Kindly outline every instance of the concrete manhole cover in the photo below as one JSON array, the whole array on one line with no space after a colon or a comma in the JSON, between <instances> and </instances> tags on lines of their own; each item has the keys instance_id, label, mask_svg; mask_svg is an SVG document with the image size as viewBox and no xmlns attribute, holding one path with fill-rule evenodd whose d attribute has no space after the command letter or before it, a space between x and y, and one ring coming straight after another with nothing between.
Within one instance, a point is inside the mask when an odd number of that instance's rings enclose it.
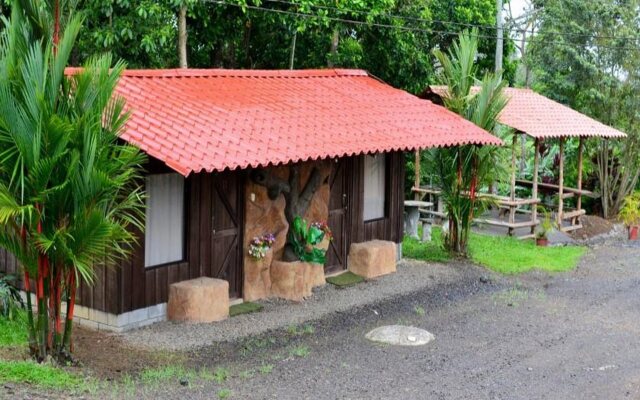
<instances>
[{"instance_id":1,"label":"concrete manhole cover","mask_svg":"<svg viewBox=\"0 0 640 400\"><path fill-rule=\"evenodd\" d=\"M409 346L415 346L424 345L435 339L434 335L427 331L416 327L397 325L390 325L376 328L366 334L366 338L372 341L394 345Z\"/></svg>"}]
</instances>

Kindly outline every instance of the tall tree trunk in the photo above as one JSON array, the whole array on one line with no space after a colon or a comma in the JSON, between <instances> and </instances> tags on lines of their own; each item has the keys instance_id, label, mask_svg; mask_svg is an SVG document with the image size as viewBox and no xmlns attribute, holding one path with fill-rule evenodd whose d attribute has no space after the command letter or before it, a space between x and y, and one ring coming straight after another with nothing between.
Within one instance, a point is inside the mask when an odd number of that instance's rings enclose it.
<instances>
[{"instance_id":1,"label":"tall tree trunk","mask_svg":"<svg viewBox=\"0 0 640 400\"><path fill-rule=\"evenodd\" d=\"M295 53L296 49L297 35L297 29L295 29L293 34L290 51L289 69L291 70L294 69Z\"/></svg>"},{"instance_id":2,"label":"tall tree trunk","mask_svg":"<svg viewBox=\"0 0 640 400\"><path fill-rule=\"evenodd\" d=\"M187 6L184 0L181 6L180 5L178 20L178 46L179 64L180 68L188 68L187 57L187 21L186 23Z\"/></svg>"},{"instance_id":3,"label":"tall tree trunk","mask_svg":"<svg viewBox=\"0 0 640 400\"><path fill-rule=\"evenodd\" d=\"M330 68L334 67L334 64L337 57L337 52L339 44L340 36L340 32L338 28L335 28L333 32L332 37L329 55L328 59L327 64Z\"/></svg>"},{"instance_id":4,"label":"tall tree trunk","mask_svg":"<svg viewBox=\"0 0 640 400\"><path fill-rule=\"evenodd\" d=\"M72 349L71 339L73 320L75 301L76 303L76 282L74 269L70 268L67 279L68 292L66 320L64 333L62 342L63 350L71 353Z\"/></svg>"}]
</instances>

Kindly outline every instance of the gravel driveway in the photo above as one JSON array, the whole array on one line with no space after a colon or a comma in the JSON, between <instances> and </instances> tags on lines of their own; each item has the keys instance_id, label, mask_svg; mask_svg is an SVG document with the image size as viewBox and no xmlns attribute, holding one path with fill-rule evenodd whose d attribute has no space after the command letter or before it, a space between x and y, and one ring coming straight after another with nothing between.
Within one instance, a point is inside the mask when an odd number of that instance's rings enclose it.
<instances>
[{"instance_id":1,"label":"gravel driveway","mask_svg":"<svg viewBox=\"0 0 640 400\"><path fill-rule=\"evenodd\" d=\"M245 399L630 399L640 399L640 248L618 243L594 245L574 272L554 275L535 273L513 277L489 277L475 266L455 265L458 280L350 310L331 314L313 322L313 332L280 330L234 343L205 347L188 354L194 365L227 366L232 377L222 384L206 382L188 388L178 385L163 385L161 390L146 394L151 398L214 398L221 389L231 390L230 398ZM375 326L398 323L409 324L426 329L436 335L435 341L425 346L408 348L376 345L364 340L364 334ZM261 374L259 368L266 365L274 368Z\"/></svg>"}]
</instances>

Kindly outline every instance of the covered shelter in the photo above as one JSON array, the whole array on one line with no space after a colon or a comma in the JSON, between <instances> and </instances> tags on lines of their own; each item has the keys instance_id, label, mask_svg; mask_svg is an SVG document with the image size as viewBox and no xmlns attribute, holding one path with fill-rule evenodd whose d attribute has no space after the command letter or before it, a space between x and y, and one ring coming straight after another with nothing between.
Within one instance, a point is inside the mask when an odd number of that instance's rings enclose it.
<instances>
[{"instance_id":1,"label":"covered shelter","mask_svg":"<svg viewBox=\"0 0 640 400\"><path fill-rule=\"evenodd\" d=\"M502 145L502 141L452 112L384 83L362 70L257 70L183 69L175 70L126 70L120 79L116 92L125 99L130 117L120 138L148 154L144 183L147 196L145 228L131 257L121 262L118 268L99 268L94 284L80 286L76 318L99 329L124 330L165 319L170 285L204 276L228 282L228 296L234 301L251 301L280 295L291 287L276 282L298 287L305 278L289 268L275 270L275 263L282 260L289 224L288 205L295 201L295 215L328 226L333 234L328 246L325 265L319 267L321 276L346 270L351 246L380 239L395 249L403 240L405 152L438 146L475 145ZM253 238L271 234L275 238L268 257L256 260L249 252ZM13 256L0 248L0 272L14 272L18 267Z\"/></svg>"},{"instance_id":2,"label":"covered shelter","mask_svg":"<svg viewBox=\"0 0 640 400\"><path fill-rule=\"evenodd\" d=\"M478 222L507 228L507 233L512 236L517 228L530 228L530 234L521 236L523 238L532 237L539 222L537 205L541 202L539 196L541 190L557 192L557 208L555 218L557 226L565 232L581 228L580 217L586 213L582 206L583 196L598 197L595 193L583 189L583 156L585 140L594 137L601 138L605 140L626 137L625 133L601 123L566 106L537 93L530 89L512 88L505 88L504 93L508 99L508 103L498 118L500 123L514 129L512 141L511 172L509 187L510 191L509 196L495 196L499 206L508 210L508 221L503 221L495 218L477 219ZM559 162L557 184L539 182L540 150L541 143L549 139L559 139ZM517 178L516 169L518 140L523 134L525 139L530 137L534 142L534 163L531 181ZM565 186L564 172L565 156L564 152L565 142L571 139L578 139L577 183L575 188ZM446 86L432 86L422 93L420 97L430 100L437 104L443 105L442 96L446 94ZM518 186L531 188L531 198L516 198L516 190ZM525 210L530 217L516 221L516 212L523 211L522 206L529 206L531 210ZM575 206L572 210L565 207L565 199L576 198ZM477 92L479 88L474 86L473 90Z\"/></svg>"}]
</instances>

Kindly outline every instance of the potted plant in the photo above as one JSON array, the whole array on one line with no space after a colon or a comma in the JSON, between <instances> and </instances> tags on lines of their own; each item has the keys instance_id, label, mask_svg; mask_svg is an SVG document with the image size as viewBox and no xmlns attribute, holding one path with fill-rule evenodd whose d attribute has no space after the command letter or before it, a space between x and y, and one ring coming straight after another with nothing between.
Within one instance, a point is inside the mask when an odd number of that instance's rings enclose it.
<instances>
[{"instance_id":1,"label":"potted plant","mask_svg":"<svg viewBox=\"0 0 640 400\"><path fill-rule=\"evenodd\" d=\"M638 233L640 222L640 191L638 191L625 197L624 200L623 205L619 213L619 218L628 228L628 236L629 240L638 240Z\"/></svg>"},{"instance_id":2,"label":"potted plant","mask_svg":"<svg viewBox=\"0 0 640 400\"><path fill-rule=\"evenodd\" d=\"M541 246L545 247L548 246L548 233L552 230L554 226L551 217L550 213L544 208L540 207L541 211L543 214L543 218L536 232L535 237L537 246Z\"/></svg>"}]
</instances>

